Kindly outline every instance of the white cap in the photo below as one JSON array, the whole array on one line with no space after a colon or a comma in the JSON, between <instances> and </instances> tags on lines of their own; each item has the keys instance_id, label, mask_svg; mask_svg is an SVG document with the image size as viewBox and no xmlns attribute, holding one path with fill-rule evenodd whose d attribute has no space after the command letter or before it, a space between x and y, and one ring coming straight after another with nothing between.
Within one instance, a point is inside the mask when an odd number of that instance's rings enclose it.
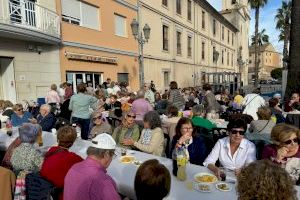
<instances>
[{"instance_id":1,"label":"white cap","mask_svg":"<svg viewBox=\"0 0 300 200\"><path fill-rule=\"evenodd\" d=\"M92 139L92 144L91 146L96 148L105 149L115 149L116 147L116 143L112 137L112 136L106 133L103 133L96 136L96 137Z\"/></svg>"}]
</instances>

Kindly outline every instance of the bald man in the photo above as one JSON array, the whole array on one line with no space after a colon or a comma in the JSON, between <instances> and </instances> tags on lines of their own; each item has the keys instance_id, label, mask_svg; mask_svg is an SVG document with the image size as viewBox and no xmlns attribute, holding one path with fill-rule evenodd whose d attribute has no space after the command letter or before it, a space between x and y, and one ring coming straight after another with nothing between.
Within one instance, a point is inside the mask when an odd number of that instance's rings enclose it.
<instances>
[{"instance_id":1,"label":"bald man","mask_svg":"<svg viewBox=\"0 0 300 200\"><path fill-rule=\"evenodd\" d=\"M31 122L33 123L37 123L41 126L43 131L51 132L51 130L54 126L56 122L56 118L55 117L51 112L51 106L47 104L43 104L40 108L40 111L38 117L37 115L37 119L32 119Z\"/></svg>"}]
</instances>

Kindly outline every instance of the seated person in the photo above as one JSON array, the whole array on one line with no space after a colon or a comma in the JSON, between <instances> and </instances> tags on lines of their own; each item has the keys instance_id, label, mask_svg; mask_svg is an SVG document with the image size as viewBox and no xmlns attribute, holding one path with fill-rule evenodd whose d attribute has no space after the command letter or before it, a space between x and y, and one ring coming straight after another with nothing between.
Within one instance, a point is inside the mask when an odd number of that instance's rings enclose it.
<instances>
[{"instance_id":1,"label":"seated person","mask_svg":"<svg viewBox=\"0 0 300 200\"><path fill-rule=\"evenodd\" d=\"M271 119L272 113L270 109L268 107L264 106L257 109L259 110L257 112L258 120L255 120L250 123L249 132L253 133L270 134L272 129L275 125L276 123Z\"/></svg>"},{"instance_id":2,"label":"seated person","mask_svg":"<svg viewBox=\"0 0 300 200\"><path fill-rule=\"evenodd\" d=\"M17 137L9 146L6 151L2 161L1 166L5 167L6 168L11 170L13 169L11 163L11 157L14 150L14 149L18 147L21 143L20 137Z\"/></svg>"},{"instance_id":3,"label":"seated person","mask_svg":"<svg viewBox=\"0 0 300 200\"><path fill-rule=\"evenodd\" d=\"M206 129L208 130L212 130L213 128L217 128L217 126L209 120L207 119L205 119L206 111L203 105L195 105L192 109L193 116L192 119L192 124L195 126L201 127Z\"/></svg>"},{"instance_id":4,"label":"seated person","mask_svg":"<svg viewBox=\"0 0 300 200\"><path fill-rule=\"evenodd\" d=\"M123 144L123 140L129 138L133 139L134 141L138 141L138 140L140 136L139 126L135 123L135 114L132 112L128 112L125 116L123 120L122 119L122 124L116 128L115 129L112 136L116 142L117 145L122 147L125 148L131 148L131 146L124 146Z\"/></svg>"},{"instance_id":5,"label":"seated person","mask_svg":"<svg viewBox=\"0 0 300 200\"><path fill-rule=\"evenodd\" d=\"M162 164L161 164L155 159L151 159L153 160L148 160L143 163L138 169L135 177L134 186L137 199L138 200L161 200L169 194L171 185L171 178L169 170Z\"/></svg>"},{"instance_id":6,"label":"seated person","mask_svg":"<svg viewBox=\"0 0 300 200\"><path fill-rule=\"evenodd\" d=\"M179 148L185 148L188 155L187 157L189 158L190 163L198 165L203 165L203 162L207 156L207 151L206 146L203 139L201 137L197 137L196 135L196 131L193 127L192 125L192 121L188 118L182 117L178 122L176 126L176 134L173 138L171 148L171 154L175 155L176 149Z\"/></svg>"},{"instance_id":7,"label":"seated person","mask_svg":"<svg viewBox=\"0 0 300 200\"><path fill-rule=\"evenodd\" d=\"M288 170L288 166L294 165L293 164L294 160L299 160L300 158L300 150L299 145L300 131L297 127L290 125L282 123L281 124L277 124L272 130L271 135L271 139L273 142L273 144L266 145L263 151L262 156L263 159L268 159ZM290 170L290 175L295 176L294 179L296 182L299 178L300 173L299 170L294 173ZM296 165L296 169L300 167Z\"/></svg>"},{"instance_id":8,"label":"seated person","mask_svg":"<svg viewBox=\"0 0 300 200\"><path fill-rule=\"evenodd\" d=\"M185 109L183 110L191 110L193 106L197 105L197 103L195 103L195 97L194 96L190 96L189 95L188 100L185 104Z\"/></svg>"},{"instance_id":9,"label":"seated person","mask_svg":"<svg viewBox=\"0 0 300 200\"><path fill-rule=\"evenodd\" d=\"M51 112L51 106L47 104L43 104L40 108L40 113L37 117L37 119L35 119L33 118L29 120L33 123L37 123L41 126L43 131L51 132L51 130L54 126L56 122L56 118L55 117Z\"/></svg>"},{"instance_id":10,"label":"seated person","mask_svg":"<svg viewBox=\"0 0 300 200\"><path fill-rule=\"evenodd\" d=\"M273 164L269 161L265 160L260 160L252 163L242 169L240 174L237 178L237 184L236 188L238 197L239 200L263 200L261 199L270 200L296 200L297 198L296 190L294 188L293 181L285 171L285 170L280 167Z\"/></svg>"},{"instance_id":11,"label":"seated person","mask_svg":"<svg viewBox=\"0 0 300 200\"><path fill-rule=\"evenodd\" d=\"M220 169L215 164L218 159L220 163L225 169L234 171L236 175L238 175L242 167L256 160L256 148L254 144L248 140L243 137L245 133L247 128L247 124L241 119L237 119L237 120L229 122L227 126L227 131L229 132L229 136L223 138L218 140L218 141L213 148L211 152L205 160L203 164L207 167L220 179Z\"/></svg>"},{"instance_id":12,"label":"seated person","mask_svg":"<svg viewBox=\"0 0 300 200\"><path fill-rule=\"evenodd\" d=\"M130 138L126 139L123 140L123 145L126 145L133 146L142 151L147 153L159 156L162 156L164 151L164 136L163 132L161 128L161 122L159 114L155 111L150 111L144 115L144 119L143 120L144 124L144 128L142 131L140 139L137 142Z\"/></svg>"},{"instance_id":13,"label":"seated person","mask_svg":"<svg viewBox=\"0 0 300 200\"><path fill-rule=\"evenodd\" d=\"M112 128L110 124L104 121L103 121L101 112L97 111L95 111L94 113L93 111L91 118L92 116L92 122L94 126L92 128L90 134L92 137L93 138L97 136L99 134L105 133L112 134Z\"/></svg>"},{"instance_id":14,"label":"seated person","mask_svg":"<svg viewBox=\"0 0 300 200\"><path fill-rule=\"evenodd\" d=\"M104 108L105 110L109 110L114 112L111 114L115 115L111 117L122 117L121 103L118 101L117 100L117 96L115 95L111 95L109 101L109 103L105 103Z\"/></svg>"},{"instance_id":15,"label":"seated person","mask_svg":"<svg viewBox=\"0 0 300 200\"><path fill-rule=\"evenodd\" d=\"M64 126L58 130L57 134L58 146L52 147L49 150L45 155L44 161L40 172L41 176L50 182L57 188L61 190L60 194L60 199L64 199L63 198L64 179L68 171L74 164L82 161L83 159L79 156L72 152L67 151L73 144L76 139L77 135L76 131L73 127L69 126Z\"/></svg>"},{"instance_id":16,"label":"seated person","mask_svg":"<svg viewBox=\"0 0 300 200\"><path fill-rule=\"evenodd\" d=\"M43 158L41 154L36 150L35 145L35 144L42 133L42 130L39 124L24 123L23 125L19 127L19 137L21 141L21 143L13 152L11 158L11 162L13 169L13 171L17 174L22 170L34 172L38 172L40 170L43 160Z\"/></svg>"},{"instance_id":17,"label":"seated person","mask_svg":"<svg viewBox=\"0 0 300 200\"><path fill-rule=\"evenodd\" d=\"M269 101L269 107L272 113L272 115L276 117L276 123L279 124L277 123L281 123L285 122L285 119L282 113L282 111L280 107L279 106L279 102L277 98L271 98Z\"/></svg>"},{"instance_id":18,"label":"seated person","mask_svg":"<svg viewBox=\"0 0 300 200\"><path fill-rule=\"evenodd\" d=\"M13 108L14 112L11 116L12 127L13 126L20 126L24 123L26 123L31 122L28 120L32 118L32 117L31 113L27 111L24 111L23 108L22 104L15 104Z\"/></svg>"},{"instance_id":19,"label":"seated person","mask_svg":"<svg viewBox=\"0 0 300 200\"><path fill-rule=\"evenodd\" d=\"M1 114L4 116L8 116L6 117L11 118L11 116L14 112L13 109L13 105L9 100L5 100L7 101L4 101L3 113Z\"/></svg>"},{"instance_id":20,"label":"seated person","mask_svg":"<svg viewBox=\"0 0 300 200\"><path fill-rule=\"evenodd\" d=\"M164 118L162 122L162 126L164 133L169 135L169 136L171 140L176 133L175 130L175 128L178 122L181 117L178 116L178 108L176 106L170 105L172 106L168 106L167 111L167 118Z\"/></svg>"},{"instance_id":21,"label":"seated person","mask_svg":"<svg viewBox=\"0 0 300 200\"><path fill-rule=\"evenodd\" d=\"M155 105L154 109L160 114L165 114L166 112L166 111L168 104L167 96L166 94L162 94L160 98L160 95L157 91L155 94Z\"/></svg>"}]
</instances>

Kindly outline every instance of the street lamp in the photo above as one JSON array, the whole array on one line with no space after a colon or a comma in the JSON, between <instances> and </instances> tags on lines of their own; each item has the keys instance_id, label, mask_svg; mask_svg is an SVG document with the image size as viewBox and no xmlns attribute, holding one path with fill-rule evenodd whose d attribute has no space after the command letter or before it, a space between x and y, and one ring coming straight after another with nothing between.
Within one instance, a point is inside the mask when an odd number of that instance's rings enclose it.
<instances>
[{"instance_id":1,"label":"street lamp","mask_svg":"<svg viewBox=\"0 0 300 200\"><path fill-rule=\"evenodd\" d=\"M149 25L147 24L145 24L143 28L143 33L141 30L139 33L139 22L135 19L133 19L130 25L131 25L132 34L137 41L138 41L139 47L139 76L140 86L142 87L144 84L144 73L143 58L144 60L143 53L143 45L148 41L150 37L150 33L151 29Z\"/></svg>"}]
</instances>

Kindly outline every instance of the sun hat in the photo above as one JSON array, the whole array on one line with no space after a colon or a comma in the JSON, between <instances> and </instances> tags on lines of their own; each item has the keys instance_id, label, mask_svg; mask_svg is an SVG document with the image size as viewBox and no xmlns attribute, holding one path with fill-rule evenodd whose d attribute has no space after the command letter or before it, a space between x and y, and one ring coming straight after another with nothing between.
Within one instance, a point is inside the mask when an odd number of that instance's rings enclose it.
<instances>
[{"instance_id":1,"label":"sun hat","mask_svg":"<svg viewBox=\"0 0 300 200\"><path fill-rule=\"evenodd\" d=\"M96 136L96 137L92 139L92 144L91 146L96 148L105 149L115 149L116 147L116 143L114 139L113 140L112 136L106 133L103 133Z\"/></svg>"}]
</instances>

